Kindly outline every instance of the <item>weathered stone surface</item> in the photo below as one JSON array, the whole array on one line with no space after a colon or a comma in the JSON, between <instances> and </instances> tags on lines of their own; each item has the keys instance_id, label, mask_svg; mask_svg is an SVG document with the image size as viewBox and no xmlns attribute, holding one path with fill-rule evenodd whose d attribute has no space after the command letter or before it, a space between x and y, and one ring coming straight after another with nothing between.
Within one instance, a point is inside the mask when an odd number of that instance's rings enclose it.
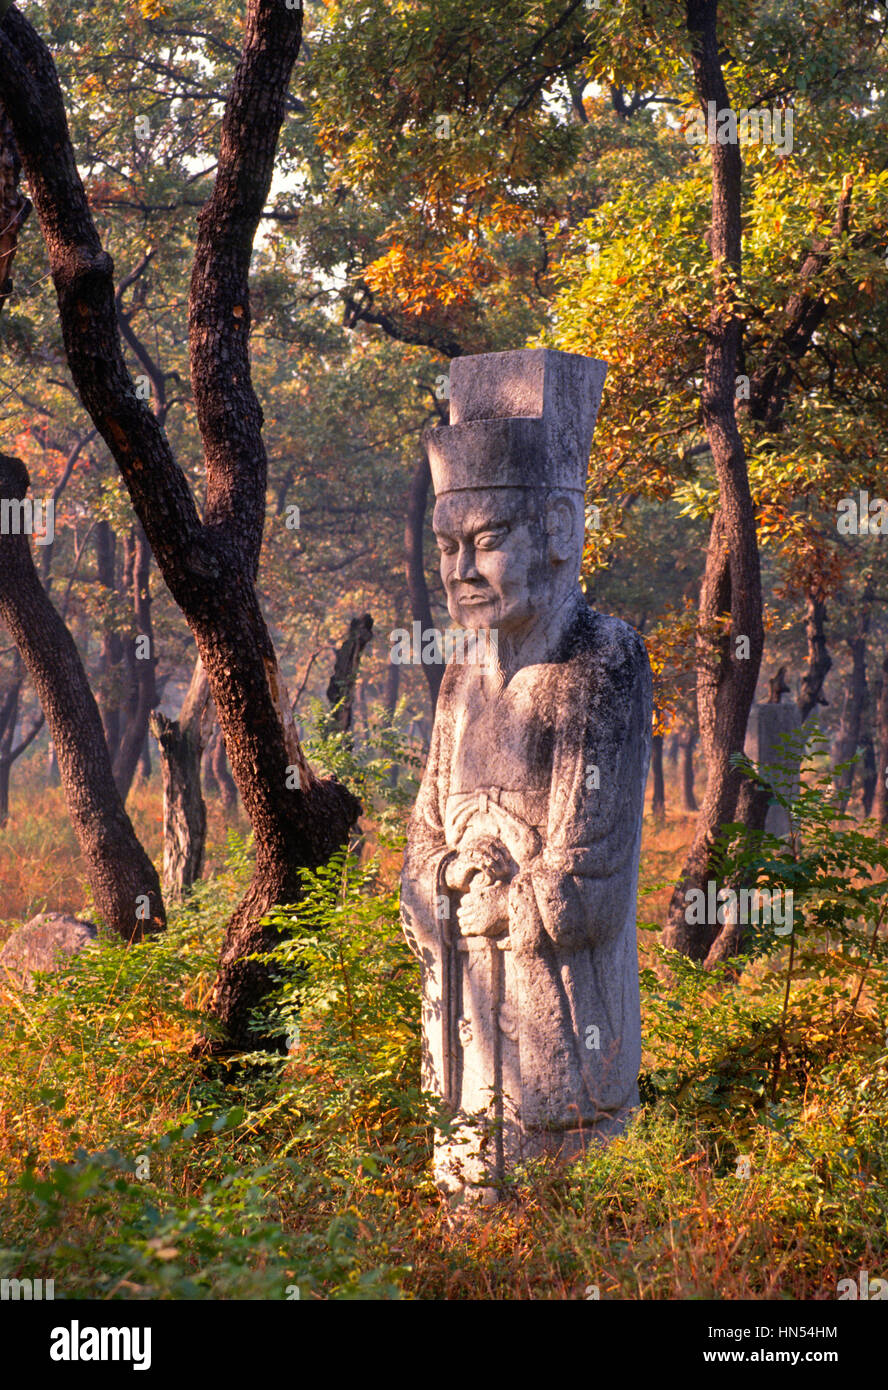
<instances>
[{"instance_id":1,"label":"weathered stone surface","mask_svg":"<svg viewBox=\"0 0 888 1390\"><path fill-rule=\"evenodd\" d=\"M410 827L402 884L402 917L408 940L423 964L424 1085L445 1100L459 1132L436 1145L435 1177L446 1192L493 1200L504 1171L517 1160L547 1153L572 1155L619 1132L637 1100L640 1024L635 912L643 800L650 750L651 676L644 644L633 628L589 608L577 581L583 546L583 494L592 429L604 379L604 364L567 354L533 351L457 359L451 370L451 425L427 437L437 498L434 521L451 618L463 628L488 631L481 661L449 665L441 686L430 753ZM483 417L534 409L541 418L516 421Z\"/></svg>"},{"instance_id":2,"label":"weathered stone surface","mask_svg":"<svg viewBox=\"0 0 888 1390\"><path fill-rule=\"evenodd\" d=\"M799 791L801 751L799 745L802 723L799 709L795 702L782 703L764 702L753 706L750 712L744 751L776 790L789 799L796 797ZM765 825L766 831L777 836L788 836L791 829L789 815L785 808L774 802L768 809Z\"/></svg>"},{"instance_id":3,"label":"weathered stone surface","mask_svg":"<svg viewBox=\"0 0 888 1390\"><path fill-rule=\"evenodd\" d=\"M60 913L42 913L12 933L0 950L0 984L11 980L16 985L32 988L33 971L52 972L62 967L67 960L88 945L97 935L97 930L91 923Z\"/></svg>"}]
</instances>

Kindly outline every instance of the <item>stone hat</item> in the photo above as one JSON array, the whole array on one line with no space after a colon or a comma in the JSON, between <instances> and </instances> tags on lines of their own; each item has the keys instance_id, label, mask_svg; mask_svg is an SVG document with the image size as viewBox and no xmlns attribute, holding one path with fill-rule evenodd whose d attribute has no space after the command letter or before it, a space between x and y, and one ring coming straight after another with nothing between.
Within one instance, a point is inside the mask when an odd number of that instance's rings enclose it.
<instances>
[{"instance_id":1,"label":"stone hat","mask_svg":"<svg viewBox=\"0 0 888 1390\"><path fill-rule=\"evenodd\" d=\"M591 442L608 365L599 359L547 349L528 349L455 358L450 367L450 425L427 430L422 438L428 453L435 494L496 487L557 488L584 493Z\"/></svg>"}]
</instances>

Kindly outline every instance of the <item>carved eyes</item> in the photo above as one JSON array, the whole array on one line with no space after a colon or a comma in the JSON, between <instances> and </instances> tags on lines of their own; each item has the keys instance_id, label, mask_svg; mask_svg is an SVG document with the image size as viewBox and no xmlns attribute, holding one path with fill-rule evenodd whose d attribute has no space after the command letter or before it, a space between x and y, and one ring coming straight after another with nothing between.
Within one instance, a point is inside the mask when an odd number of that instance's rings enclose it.
<instances>
[{"instance_id":1,"label":"carved eyes","mask_svg":"<svg viewBox=\"0 0 888 1390\"><path fill-rule=\"evenodd\" d=\"M508 527L502 527L497 529L481 533L475 539L475 545L477 549L487 550L498 548L508 533Z\"/></svg>"},{"instance_id":2,"label":"carved eyes","mask_svg":"<svg viewBox=\"0 0 888 1390\"><path fill-rule=\"evenodd\" d=\"M495 530L489 530L478 534L472 538L475 550L492 550L498 548L510 530L506 525ZM451 540L437 537L437 544L441 553L445 555L452 555L457 553L459 548L458 544Z\"/></svg>"}]
</instances>

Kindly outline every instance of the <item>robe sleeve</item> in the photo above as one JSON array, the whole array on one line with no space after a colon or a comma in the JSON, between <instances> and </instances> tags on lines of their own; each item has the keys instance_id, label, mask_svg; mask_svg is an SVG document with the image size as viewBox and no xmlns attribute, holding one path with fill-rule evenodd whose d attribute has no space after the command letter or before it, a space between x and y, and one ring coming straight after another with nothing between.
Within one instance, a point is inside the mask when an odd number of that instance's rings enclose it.
<instances>
[{"instance_id":1,"label":"robe sleeve","mask_svg":"<svg viewBox=\"0 0 888 1390\"><path fill-rule=\"evenodd\" d=\"M646 650L637 632L612 619L603 640L588 657L588 685L574 690L559 725L555 744L548 821L543 849L514 879L510 887L510 930L516 951L536 950L543 931L558 950L570 951L607 940L623 930L633 909L637 885L634 869L650 753L652 710L652 682Z\"/></svg>"}]
</instances>

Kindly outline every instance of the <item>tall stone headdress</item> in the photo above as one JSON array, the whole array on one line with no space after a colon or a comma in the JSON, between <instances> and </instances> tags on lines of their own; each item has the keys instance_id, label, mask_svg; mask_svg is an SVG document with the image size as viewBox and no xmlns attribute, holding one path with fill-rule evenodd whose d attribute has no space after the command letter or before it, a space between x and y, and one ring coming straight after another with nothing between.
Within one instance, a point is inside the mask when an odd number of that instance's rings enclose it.
<instances>
[{"instance_id":1,"label":"tall stone headdress","mask_svg":"<svg viewBox=\"0 0 888 1390\"><path fill-rule=\"evenodd\" d=\"M591 443L607 370L605 361L549 349L526 349L456 358L450 367L450 425L427 431L424 437L436 496L460 490L506 487L562 489L584 494Z\"/></svg>"}]
</instances>

